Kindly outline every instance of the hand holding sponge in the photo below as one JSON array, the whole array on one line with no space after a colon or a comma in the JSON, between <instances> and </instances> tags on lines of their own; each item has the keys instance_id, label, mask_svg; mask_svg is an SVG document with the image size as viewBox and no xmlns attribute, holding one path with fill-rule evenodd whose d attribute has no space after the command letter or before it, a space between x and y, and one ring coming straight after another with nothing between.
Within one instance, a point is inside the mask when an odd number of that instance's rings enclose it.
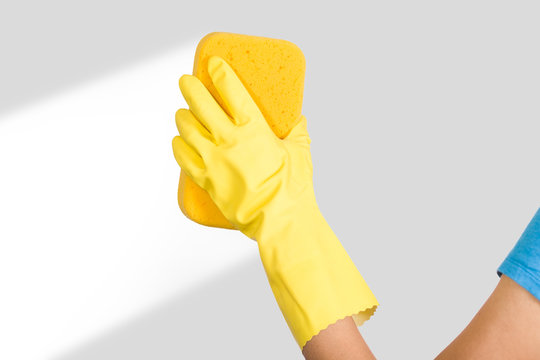
<instances>
[{"instance_id":1,"label":"hand holding sponge","mask_svg":"<svg viewBox=\"0 0 540 360\"><path fill-rule=\"evenodd\" d=\"M225 109L225 104L219 95L208 73L208 59L212 56L218 56L222 58L234 69L255 102L263 114L269 126L279 138L283 139L297 123L302 111L302 107L305 72L305 58L300 48L289 41L264 37L221 32L213 32L203 37L198 44L195 54L193 73L203 84L221 106ZM178 202L181 210L189 219L206 226L234 229L233 225L225 218L221 211L211 199L207 191L196 184L185 172L181 170L178 192Z\"/></svg>"},{"instance_id":2,"label":"hand holding sponge","mask_svg":"<svg viewBox=\"0 0 540 360\"><path fill-rule=\"evenodd\" d=\"M178 164L194 182L206 191L225 217L233 226L258 243L260 256L275 298L294 337L301 349L315 335L338 320L351 315L358 326L369 318L376 310L377 301L348 255L320 212L315 199L309 137L304 116L299 116L293 129L282 140L272 131L260 110L234 71L224 59L214 56L208 59L208 73L223 104L223 108L196 76L184 75L180 80L180 88L190 109L179 109L175 117L180 134L173 139L173 151Z\"/></svg>"}]
</instances>

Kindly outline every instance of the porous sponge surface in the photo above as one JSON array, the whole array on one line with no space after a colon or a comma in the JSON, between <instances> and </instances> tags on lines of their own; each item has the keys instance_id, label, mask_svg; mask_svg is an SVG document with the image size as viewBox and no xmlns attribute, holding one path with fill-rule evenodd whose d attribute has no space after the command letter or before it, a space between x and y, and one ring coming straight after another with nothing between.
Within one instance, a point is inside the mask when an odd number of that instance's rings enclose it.
<instances>
[{"instance_id":1,"label":"porous sponge surface","mask_svg":"<svg viewBox=\"0 0 540 360\"><path fill-rule=\"evenodd\" d=\"M278 137L284 138L296 124L301 114L303 96L305 72L305 59L301 50L294 44L285 40L239 34L216 32L207 35L200 41L196 51L193 74L201 80L221 106L225 109L225 105L212 83L207 70L207 64L209 57L216 55L224 58L236 73L258 106L271 128ZM201 188L182 172L179 185L178 198L180 208L187 217L203 225L227 228L234 228L226 219L205 190Z\"/></svg>"}]
</instances>

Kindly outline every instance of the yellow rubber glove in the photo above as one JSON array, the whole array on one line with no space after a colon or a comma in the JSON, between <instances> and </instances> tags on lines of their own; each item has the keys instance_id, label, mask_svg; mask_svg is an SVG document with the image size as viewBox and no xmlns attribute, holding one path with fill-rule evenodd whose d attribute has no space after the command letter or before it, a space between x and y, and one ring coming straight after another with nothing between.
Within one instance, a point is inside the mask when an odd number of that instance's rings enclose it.
<instances>
[{"instance_id":1,"label":"yellow rubber glove","mask_svg":"<svg viewBox=\"0 0 540 360\"><path fill-rule=\"evenodd\" d=\"M358 327L373 314L378 303L354 264L320 212L316 202L312 179L313 175L310 151L310 140L306 126L306 118L302 116L286 138L282 140L273 133L256 104L230 66L221 58L214 56L208 60L208 70L213 83L226 106L223 110L201 82L195 76L185 75L180 78L180 88L190 109L180 109L175 116L180 135L173 138L173 151L178 164L197 184L206 190L227 219L239 230L258 243L259 252L273 293L286 321L300 348L315 335L340 319L351 315Z\"/></svg>"}]
</instances>

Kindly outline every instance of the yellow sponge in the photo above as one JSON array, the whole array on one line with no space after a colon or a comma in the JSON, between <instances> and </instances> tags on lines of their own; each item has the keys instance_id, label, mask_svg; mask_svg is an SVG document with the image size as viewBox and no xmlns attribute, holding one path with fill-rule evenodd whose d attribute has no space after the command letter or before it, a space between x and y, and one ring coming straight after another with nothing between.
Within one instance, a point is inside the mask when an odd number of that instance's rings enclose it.
<instances>
[{"instance_id":1,"label":"yellow sponge","mask_svg":"<svg viewBox=\"0 0 540 360\"><path fill-rule=\"evenodd\" d=\"M207 62L209 57L215 55L219 56L226 60L241 80L265 117L271 128L278 137L284 138L296 124L301 114L303 95L305 71L305 59L301 50L294 44L288 41L263 37L220 32L215 32L207 35L200 41L196 50L193 74L200 79L223 108L224 104L212 83L207 70ZM180 177L178 196L178 202L183 213L192 220L203 225L234 229L214 203L206 191L195 184L182 170Z\"/></svg>"}]
</instances>

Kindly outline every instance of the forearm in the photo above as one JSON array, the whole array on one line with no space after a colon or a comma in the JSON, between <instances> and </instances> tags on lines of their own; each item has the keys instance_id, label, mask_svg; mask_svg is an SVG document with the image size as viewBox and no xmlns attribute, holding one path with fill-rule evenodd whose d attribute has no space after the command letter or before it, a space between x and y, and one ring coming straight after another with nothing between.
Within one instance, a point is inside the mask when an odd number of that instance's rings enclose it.
<instances>
[{"instance_id":1,"label":"forearm","mask_svg":"<svg viewBox=\"0 0 540 360\"><path fill-rule=\"evenodd\" d=\"M540 301L518 284L508 277L503 275L498 285L486 302L470 323L456 339L438 356L436 360L457 359L488 359L492 360L503 359L540 359L540 307Z\"/></svg>"},{"instance_id":2,"label":"forearm","mask_svg":"<svg viewBox=\"0 0 540 360\"><path fill-rule=\"evenodd\" d=\"M260 256L276 300L292 333L301 348L315 335L347 316L351 317L355 325L359 326L373 314L377 305L377 301L350 257L318 209L309 206L301 215L284 217L286 224L280 229L273 228L270 237L258 238Z\"/></svg>"},{"instance_id":3,"label":"forearm","mask_svg":"<svg viewBox=\"0 0 540 360\"><path fill-rule=\"evenodd\" d=\"M322 331L307 342L303 349L302 353L307 360L328 360L332 359L349 360L360 360L375 359L375 358L357 328L352 318L350 316L338 321Z\"/></svg>"}]
</instances>

